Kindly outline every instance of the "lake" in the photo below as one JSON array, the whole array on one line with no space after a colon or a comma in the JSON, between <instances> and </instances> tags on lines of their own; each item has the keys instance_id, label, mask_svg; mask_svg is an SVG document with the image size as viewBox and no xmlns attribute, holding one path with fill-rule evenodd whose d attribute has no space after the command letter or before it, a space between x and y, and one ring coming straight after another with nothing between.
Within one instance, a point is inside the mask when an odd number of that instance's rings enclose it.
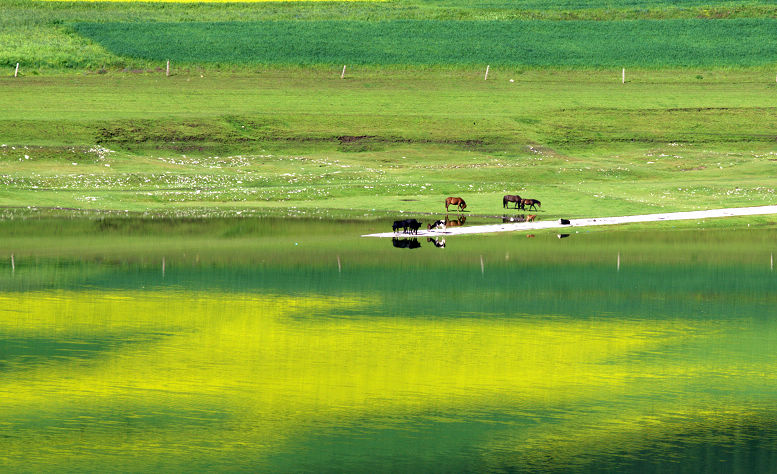
<instances>
[{"instance_id":1,"label":"lake","mask_svg":"<svg viewBox=\"0 0 777 474\"><path fill-rule=\"evenodd\" d=\"M7 471L167 471L378 472L686 471L765 472L777 465L777 311L777 277L772 266L777 234L773 227L702 231L691 229L579 231L564 237L549 233L459 236L444 242L360 238L361 234L390 230L390 219L346 220L259 218L182 219L52 218L9 218L0 222L0 469Z\"/></svg>"}]
</instances>

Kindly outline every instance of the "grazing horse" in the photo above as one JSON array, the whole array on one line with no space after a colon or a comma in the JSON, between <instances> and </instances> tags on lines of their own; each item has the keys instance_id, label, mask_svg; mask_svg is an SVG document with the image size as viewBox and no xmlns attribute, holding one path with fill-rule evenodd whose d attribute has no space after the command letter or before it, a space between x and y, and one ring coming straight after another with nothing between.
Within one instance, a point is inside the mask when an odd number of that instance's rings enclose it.
<instances>
[{"instance_id":1,"label":"grazing horse","mask_svg":"<svg viewBox=\"0 0 777 474\"><path fill-rule=\"evenodd\" d=\"M456 205L458 206L460 211L463 211L467 206L467 205L463 199L459 197L448 197L445 201L446 213L449 209L449 205Z\"/></svg>"},{"instance_id":2,"label":"grazing horse","mask_svg":"<svg viewBox=\"0 0 777 474\"><path fill-rule=\"evenodd\" d=\"M541 206L541 202L539 200L533 199L523 199L522 202L522 208L526 208L524 207L528 205L530 210L532 207L536 210L538 209L536 208Z\"/></svg>"},{"instance_id":3,"label":"grazing horse","mask_svg":"<svg viewBox=\"0 0 777 474\"><path fill-rule=\"evenodd\" d=\"M522 199L520 196L516 195L507 195L503 196L503 208L507 208L508 207L508 203L511 202L515 203L515 207L513 208L518 208L523 209L523 204Z\"/></svg>"}]
</instances>

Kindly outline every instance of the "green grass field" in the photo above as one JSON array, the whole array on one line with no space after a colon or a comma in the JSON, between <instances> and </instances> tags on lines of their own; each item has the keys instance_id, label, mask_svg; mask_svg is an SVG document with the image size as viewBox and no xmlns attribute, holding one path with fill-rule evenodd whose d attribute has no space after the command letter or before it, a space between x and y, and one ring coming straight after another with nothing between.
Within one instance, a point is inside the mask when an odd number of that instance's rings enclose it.
<instances>
[{"instance_id":1,"label":"green grass field","mask_svg":"<svg viewBox=\"0 0 777 474\"><path fill-rule=\"evenodd\" d=\"M117 56L160 62L168 59L185 63L288 64L462 65L485 64L554 67L690 67L758 66L777 62L777 41L774 37L777 19L740 19L736 20L649 20L600 22L592 21L451 21L407 20L374 22L325 20L303 22L285 21L204 23L78 23L73 26L79 34L96 42Z\"/></svg>"},{"instance_id":2,"label":"green grass field","mask_svg":"<svg viewBox=\"0 0 777 474\"><path fill-rule=\"evenodd\" d=\"M144 212L172 215L233 215L250 211L278 215L332 215L358 217L406 212L440 214L446 195L465 196L473 218L502 215L501 195L514 193L543 200L542 219L686 210L776 203L773 174L777 161L777 86L775 82L774 5L766 2L530 2L314 2L225 4L42 2L11 0L0 5L0 63L8 68L0 82L0 204L10 209L49 208ZM172 77L165 77L164 63L172 59ZM22 62L20 77L12 78L15 62ZM626 84L621 84L621 67L627 67ZM485 82L485 64L492 65Z\"/></svg>"}]
</instances>

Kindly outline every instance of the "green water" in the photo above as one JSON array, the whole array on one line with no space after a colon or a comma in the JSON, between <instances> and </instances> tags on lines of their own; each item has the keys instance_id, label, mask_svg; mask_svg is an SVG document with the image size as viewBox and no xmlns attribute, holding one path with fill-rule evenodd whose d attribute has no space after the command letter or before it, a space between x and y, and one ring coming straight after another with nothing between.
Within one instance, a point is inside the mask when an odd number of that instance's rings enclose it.
<instances>
[{"instance_id":1,"label":"green water","mask_svg":"<svg viewBox=\"0 0 777 474\"><path fill-rule=\"evenodd\" d=\"M390 239L365 239L358 235L390 228L390 220L342 221L263 219L163 220L157 219L6 219L0 225L0 468L11 472L82 471L463 472L503 471L767 472L777 463L777 384L775 373L777 278L772 264L777 232L773 227L733 230L666 229L659 232L600 230L558 238L555 234L449 237L444 249L418 238L419 248L396 248Z\"/></svg>"}]
</instances>

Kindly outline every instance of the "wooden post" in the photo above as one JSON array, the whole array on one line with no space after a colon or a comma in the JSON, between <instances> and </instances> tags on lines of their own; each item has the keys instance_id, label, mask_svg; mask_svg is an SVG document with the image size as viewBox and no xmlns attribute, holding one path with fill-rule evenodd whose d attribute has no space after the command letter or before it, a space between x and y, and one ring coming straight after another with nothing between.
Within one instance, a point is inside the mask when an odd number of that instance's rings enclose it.
<instances>
[{"instance_id":1,"label":"wooden post","mask_svg":"<svg viewBox=\"0 0 777 474\"><path fill-rule=\"evenodd\" d=\"M619 272L620 266L620 253L618 252L617 259L616 268Z\"/></svg>"},{"instance_id":2,"label":"wooden post","mask_svg":"<svg viewBox=\"0 0 777 474\"><path fill-rule=\"evenodd\" d=\"M491 65L487 65L487 68L485 74L484 80L487 80L489 72L490 66Z\"/></svg>"},{"instance_id":3,"label":"wooden post","mask_svg":"<svg viewBox=\"0 0 777 474\"><path fill-rule=\"evenodd\" d=\"M14 255L12 252L11 257L12 274L14 271L15 273L15 264Z\"/></svg>"},{"instance_id":4,"label":"wooden post","mask_svg":"<svg viewBox=\"0 0 777 474\"><path fill-rule=\"evenodd\" d=\"M14 77L17 77L18 75L19 68L19 64L17 61L14 75Z\"/></svg>"},{"instance_id":5,"label":"wooden post","mask_svg":"<svg viewBox=\"0 0 777 474\"><path fill-rule=\"evenodd\" d=\"M338 272L341 273L341 263L339 255L337 257Z\"/></svg>"},{"instance_id":6,"label":"wooden post","mask_svg":"<svg viewBox=\"0 0 777 474\"><path fill-rule=\"evenodd\" d=\"M346 65L344 65L341 73L341 79L344 79L345 74L346 70Z\"/></svg>"},{"instance_id":7,"label":"wooden post","mask_svg":"<svg viewBox=\"0 0 777 474\"><path fill-rule=\"evenodd\" d=\"M773 271L773 265L774 261L773 257L773 253L771 253L770 256L770 270Z\"/></svg>"},{"instance_id":8,"label":"wooden post","mask_svg":"<svg viewBox=\"0 0 777 474\"><path fill-rule=\"evenodd\" d=\"M480 258L481 274L484 274L484 262L483 257L481 254Z\"/></svg>"},{"instance_id":9,"label":"wooden post","mask_svg":"<svg viewBox=\"0 0 777 474\"><path fill-rule=\"evenodd\" d=\"M162 273L163 279L165 276L165 269L166 265L165 258L164 256L162 259Z\"/></svg>"},{"instance_id":10,"label":"wooden post","mask_svg":"<svg viewBox=\"0 0 777 474\"><path fill-rule=\"evenodd\" d=\"M622 84L625 84L625 68L623 68L622 71Z\"/></svg>"},{"instance_id":11,"label":"wooden post","mask_svg":"<svg viewBox=\"0 0 777 474\"><path fill-rule=\"evenodd\" d=\"M166 67L166 76L169 77L170 73L170 62L171 61L167 60Z\"/></svg>"}]
</instances>

